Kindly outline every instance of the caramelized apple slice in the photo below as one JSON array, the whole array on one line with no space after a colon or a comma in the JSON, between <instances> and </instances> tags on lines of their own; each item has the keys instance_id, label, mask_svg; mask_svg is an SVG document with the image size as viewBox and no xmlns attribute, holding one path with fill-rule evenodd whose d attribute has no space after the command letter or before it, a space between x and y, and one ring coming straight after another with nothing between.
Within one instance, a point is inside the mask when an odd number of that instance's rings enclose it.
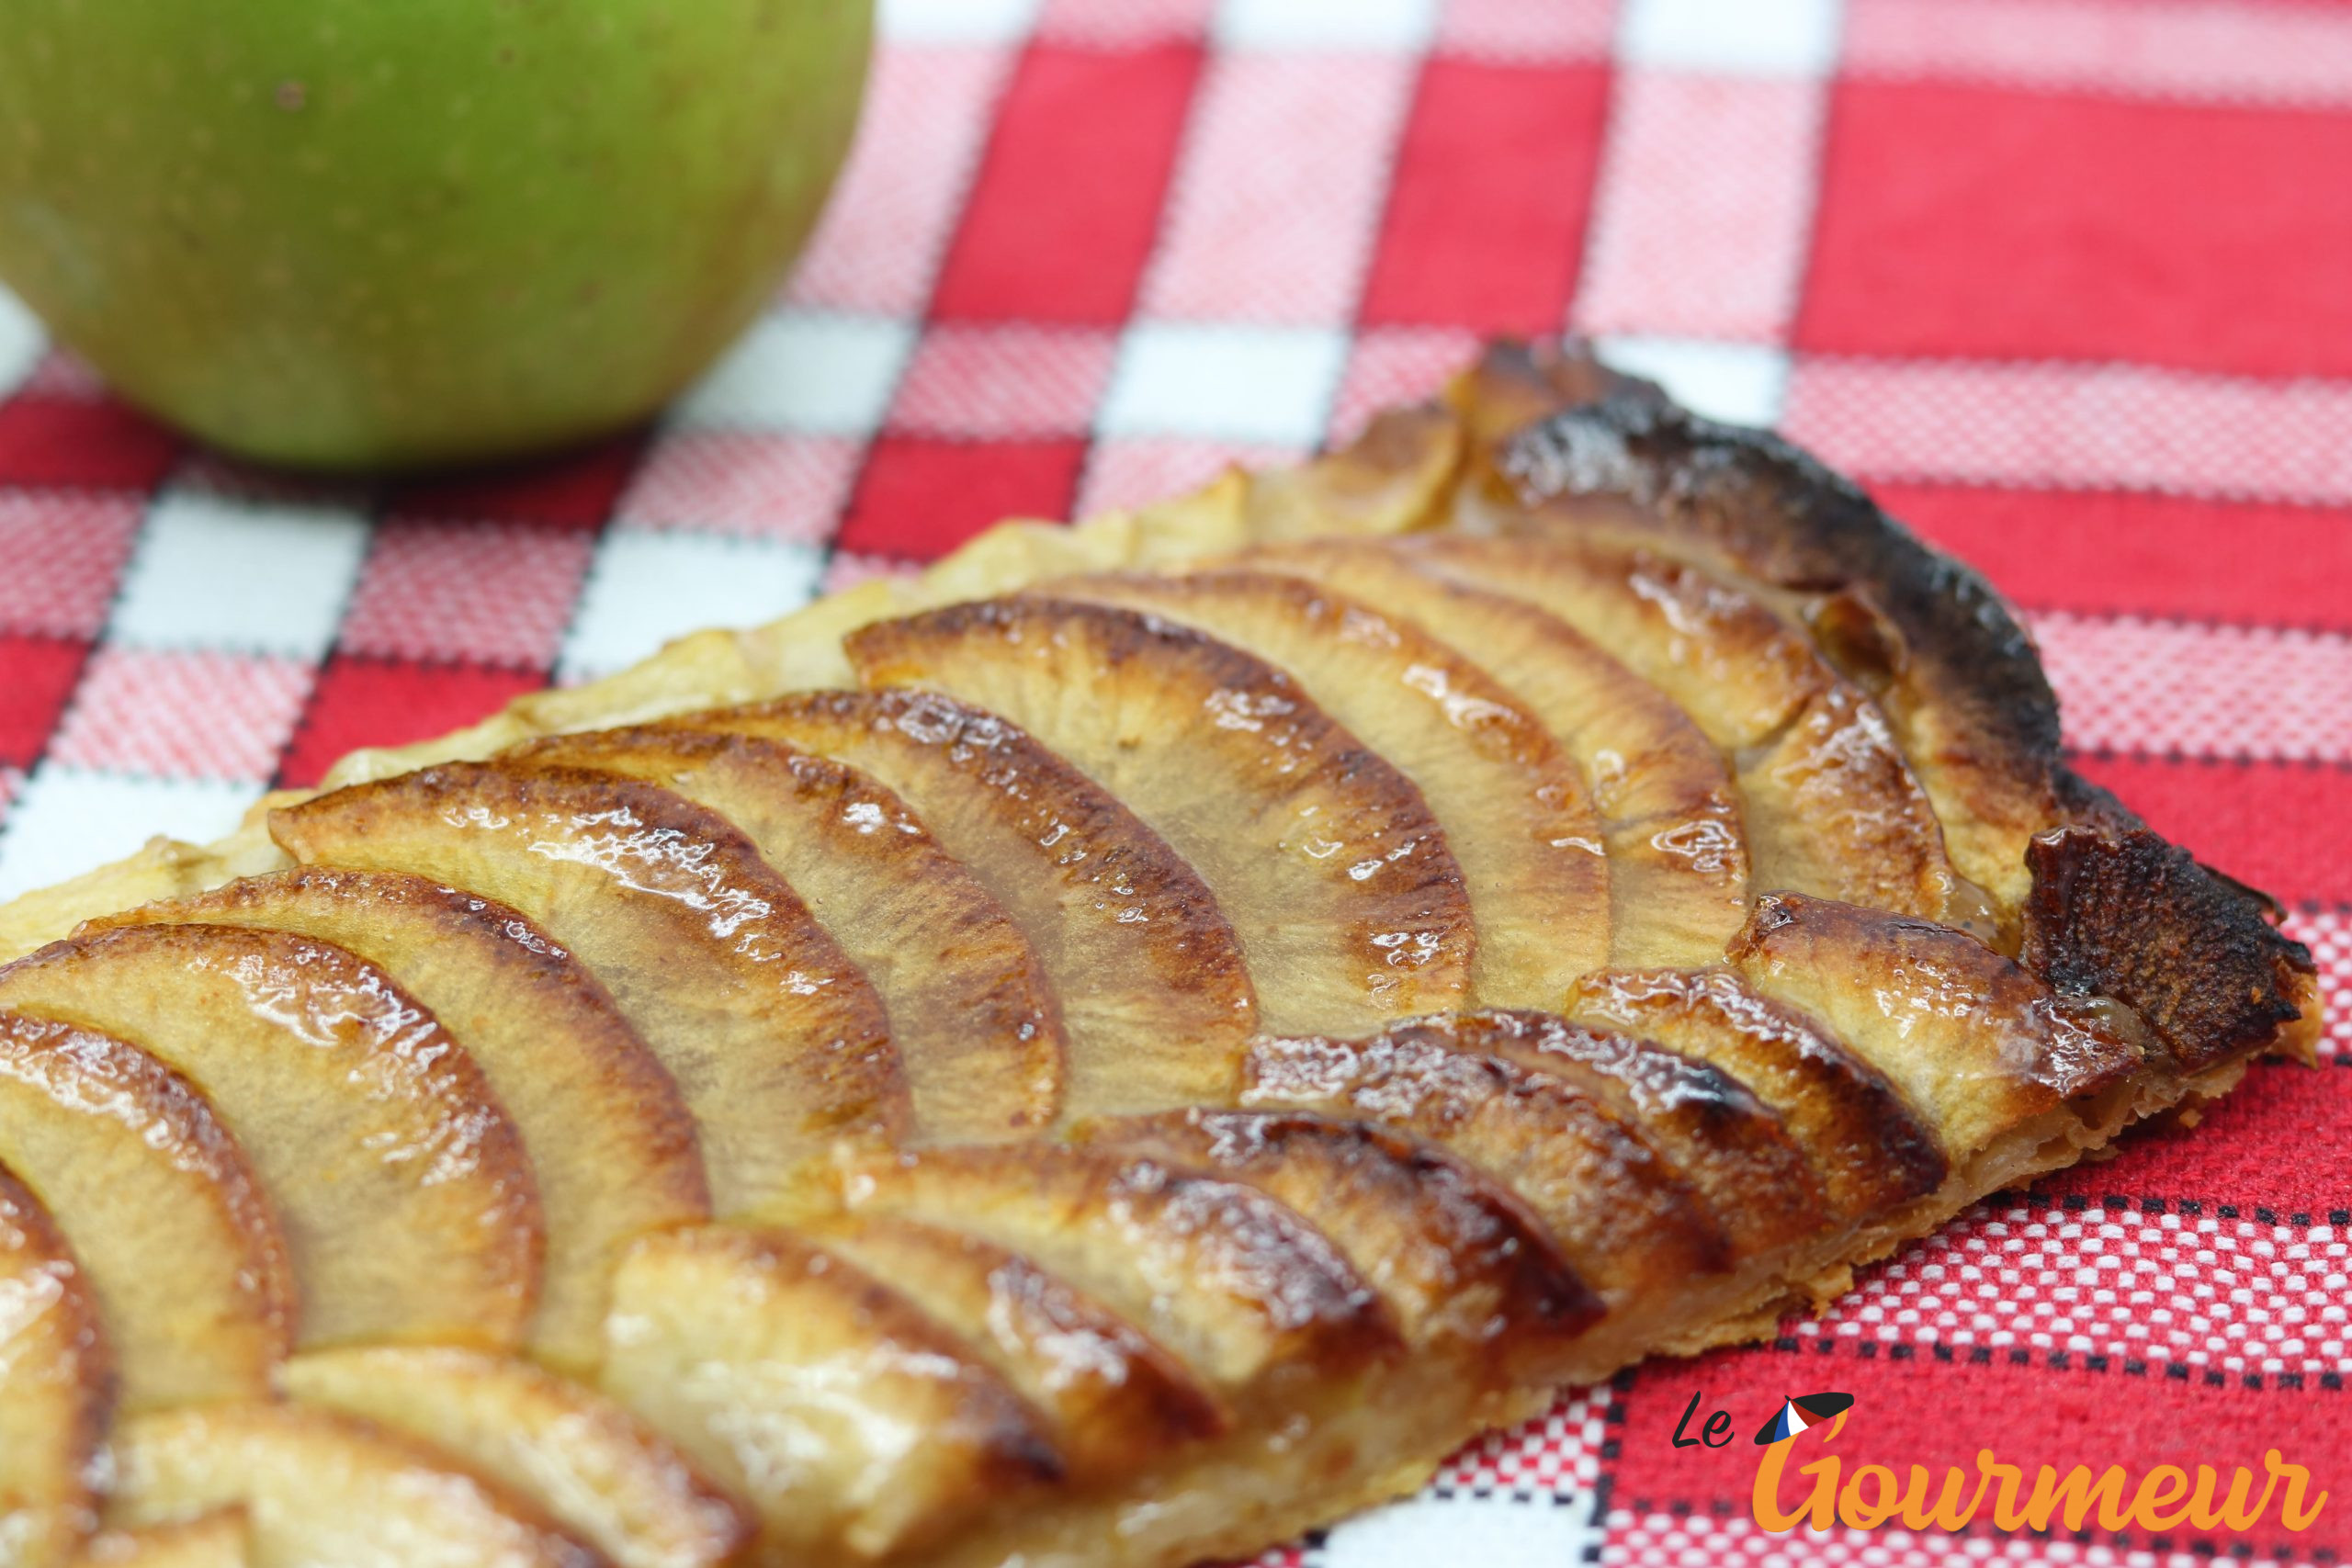
<instances>
[{"instance_id":1,"label":"caramelized apple slice","mask_svg":"<svg viewBox=\"0 0 2352 1568\"><path fill-rule=\"evenodd\" d=\"M95 1480L111 1407L111 1365L101 1339L96 1299L61 1233L32 1194L0 1166L0 1560L14 1568L63 1568L96 1522Z\"/></svg>"},{"instance_id":2,"label":"caramelized apple slice","mask_svg":"<svg viewBox=\"0 0 2352 1568\"><path fill-rule=\"evenodd\" d=\"M966 1345L1048 1419L1071 1480L1080 1484L1132 1473L1183 1444L1226 1431L1229 1417L1213 1393L1176 1358L1127 1320L1021 1255L984 1239L900 1217L869 1213L811 1233L824 1248L892 1285L918 1308L961 1337Z\"/></svg>"},{"instance_id":3,"label":"caramelized apple slice","mask_svg":"<svg viewBox=\"0 0 2352 1568\"><path fill-rule=\"evenodd\" d=\"M663 789L605 773L479 763L441 766L334 792L272 815L272 834L299 861L367 870L412 872L514 907L587 965L671 1074L695 1119L715 1206L722 1213L787 1197L806 1182L809 1160L837 1136L879 1138L902 1125L906 1105L882 1008L872 988L744 835L716 814Z\"/></svg>"},{"instance_id":4,"label":"caramelized apple slice","mask_svg":"<svg viewBox=\"0 0 2352 1568\"><path fill-rule=\"evenodd\" d=\"M1736 787L1721 756L1686 714L1663 694L1562 621L1525 602L1442 577L1369 542L1325 540L1255 547L1235 558L1246 567L1305 577L1414 624L1470 659L1503 684L1555 737L1579 766L1607 848L1611 958L1618 964L1703 964L1715 961L1746 917L1748 870Z\"/></svg>"},{"instance_id":5,"label":"caramelized apple slice","mask_svg":"<svg viewBox=\"0 0 2352 1568\"><path fill-rule=\"evenodd\" d=\"M89 1540L80 1559L81 1568L246 1568L248 1562L248 1523L244 1508L231 1507L190 1518L136 1529L102 1530Z\"/></svg>"},{"instance_id":6,"label":"caramelized apple slice","mask_svg":"<svg viewBox=\"0 0 2352 1568\"><path fill-rule=\"evenodd\" d=\"M420 1440L529 1501L621 1568L704 1568L730 1561L750 1540L752 1526L745 1511L692 1469L679 1452L632 1415L590 1390L521 1360L451 1347L378 1347L307 1353L286 1367L286 1392L305 1404L341 1412Z\"/></svg>"},{"instance_id":7,"label":"caramelized apple slice","mask_svg":"<svg viewBox=\"0 0 2352 1568\"><path fill-rule=\"evenodd\" d=\"M1130 611L1062 602L1013 600L966 604L860 628L844 644L864 684L938 689L1012 720L1128 806L1198 872L1239 936L1266 1026L1288 1030L1376 1028L1385 1019L1456 1006L1467 994L1475 935L1460 872L1418 789L1314 705L1288 677L1238 649Z\"/></svg>"},{"instance_id":8,"label":"caramelized apple slice","mask_svg":"<svg viewBox=\"0 0 2352 1568\"><path fill-rule=\"evenodd\" d=\"M1181 577L1116 574L1065 579L1041 585L1040 595L1118 604L1190 625L1288 673L1318 706L1414 783L1429 804L1462 871L1476 928L1472 992L1490 1005L1553 1007L1575 976L1604 963L1610 951L1608 868L1598 820L1574 763L1534 715L1483 670L1412 624L1294 577L1227 569Z\"/></svg>"},{"instance_id":9,"label":"caramelized apple slice","mask_svg":"<svg viewBox=\"0 0 2352 1568\"><path fill-rule=\"evenodd\" d=\"M1055 1119L1063 1060L1058 1010L1027 940L997 903L895 794L852 767L764 739L638 728L549 738L508 754L520 765L581 767L645 779L714 810L744 831L876 990L886 1009L919 1134L950 1141L1034 1133Z\"/></svg>"},{"instance_id":10,"label":"caramelized apple slice","mask_svg":"<svg viewBox=\"0 0 2352 1568\"><path fill-rule=\"evenodd\" d=\"M708 1218L708 1199L691 1119L675 1086L584 965L510 908L416 876L308 867L236 881L217 890L92 922L85 931L132 923L219 923L286 931L334 942L384 968L464 1045L516 1124L538 1183L548 1235L541 1296L527 1340L534 1352L569 1368L591 1365L598 1352L609 1275L628 1240L649 1229Z\"/></svg>"},{"instance_id":11,"label":"caramelized apple slice","mask_svg":"<svg viewBox=\"0 0 2352 1568\"><path fill-rule=\"evenodd\" d=\"M1246 1107L1295 1109L1383 1125L1442 1146L1502 1182L1536 1213L1575 1268L1612 1311L1645 1291L1670 1288L1695 1274L1720 1272L1728 1265L1728 1243L1718 1223L1685 1179L1587 1094L1550 1074L1409 1035L1351 1041L1308 1037L1267 1037L1252 1050L1242 1101Z\"/></svg>"},{"instance_id":12,"label":"caramelized apple slice","mask_svg":"<svg viewBox=\"0 0 2352 1568\"><path fill-rule=\"evenodd\" d=\"M1394 547L1444 575L1531 603L1584 633L1670 695L1736 766L1754 887L1802 891L1933 919L1944 915L1956 886L1934 813L1897 748L1884 717L1862 693L1830 669L1808 641L1741 589L1685 561L1582 534L1563 533L1540 539L1419 537Z\"/></svg>"},{"instance_id":13,"label":"caramelized apple slice","mask_svg":"<svg viewBox=\"0 0 2352 1568\"><path fill-rule=\"evenodd\" d=\"M1611 1030L1592 1028L1544 1013L1494 1010L1419 1020L1390 1031L1392 1039L1474 1052L1562 1078L1603 1105L1685 1177L1722 1224L1736 1255L1744 1257L1790 1244L1817 1228L1825 1216L1819 1181L1772 1111L1729 1074L1647 1041Z\"/></svg>"},{"instance_id":14,"label":"caramelized apple slice","mask_svg":"<svg viewBox=\"0 0 2352 1568\"><path fill-rule=\"evenodd\" d=\"M1246 1406L1324 1379L1338 1381L1396 1348L1396 1329L1379 1298L1329 1240L1287 1208L1251 1187L1104 1149L1035 1145L948 1147L862 1160L850 1170L844 1190L854 1213L898 1214L978 1235L1026 1257L1136 1323L1186 1362L1222 1396Z\"/></svg>"},{"instance_id":15,"label":"caramelized apple slice","mask_svg":"<svg viewBox=\"0 0 2352 1568\"><path fill-rule=\"evenodd\" d=\"M271 1397L275 1369L292 1347L297 1311L294 1273L277 1219L246 1158L198 1090L147 1054L115 1039L69 1025L0 1012L0 1159L31 1188L72 1244L105 1317L125 1410L218 1399Z\"/></svg>"},{"instance_id":16,"label":"caramelized apple slice","mask_svg":"<svg viewBox=\"0 0 2352 1568\"><path fill-rule=\"evenodd\" d=\"M909 801L948 852L965 864L1026 933L1062 1010L1066 1033L1065 1119L1229 1100L1238 1082L1238 1062L1256 1026L1257 1006L1235 934L1198 874L1118 801L1011 723L935 694L915 691L797 693L767 704L670 720L683 728L767 738L841 760L869 773Z\"/></svg>"},{"instance_id":17,"label":"caramelized apple slice","mask_svg":"<svg viewBox=\"0 0 2352 1568\"><path fill-rule=\"evenodd\" d=\"M2139 1049L2115 1034L2087 1008L2062 998L2022 968L1962 932L1932 923L1797 894L1764 897L1731 953L1732 964L1758 989L1817 1018L1888 1078L1926 1118L1954 1164L1963 1162L2067 1101L2092 1095L2127 1077L2141 1063Z\"/></svg>"},{"instance_id":18,"label":"caramelized apple slice","mask_svg":"<svg viewBox=\"0 0 2352 1568\"><path fill-rule=\"evenodd\" d=\"M0 1006L118 1036L159 1059L200 1088L258 1172L279 1217L301 1294L300 1343L316 1346L365 1338L447 1340L506 1348L518 1340L535 1303L542 1241L536 1188L521 1143L478 1068L425 1010L375 966L332 944L282 933L215 926L132 926L58 942L0 970Z\"/></svg>"},{"instance_id":19,"label":"caramelized apple slice","mask_svg":"<svg viewBox=\"0 0 2352 1568\"><path fill-rule=\"evenodd\" d=\"M1601 1316L1602 1304L1561 1256L1534 1216L1488 1178L1453 1156L1374 1126L1295 1112L1197 1110L1095 1123L1085 1130L1090 1142L1257 1188L1295 1212L1332 1242L1388 1304L1414 1349L1496 1365L1504 1373L1538 1374L1546 1356Z\"/></svg>"},{"instance_id":20,"label":"caramelized apple slice","mask_svg":"<svg viewBox=\"0 0 2352 1568\"><path fill-rule=\"evenodd\" d=\"M1654 1039L1678 1052L1711 1063L1739 1080L1780 1116L1783 1126L1810 1159L1833 1215L1849 1220L1878 1214L1937 1190L1949 1171L1934 1135L1887 1079L1804 1014L1766 999L1727 970L1611 969L1587 976L1572 990L1566 1011L1572 1017Z\"/></svg>"},{"instance_id":21,"label":"caramelized apple slice","mask_svg":"<svg viewBox=\"0 0 2352 1568\"><path fill-rule=\"evenodd\" d=\"M259 1568L332 1563L357 1568L596 1568L598 1556L523 1501L436 1451L346 1417L292 1404L230 1403L153 1413L119 1424L112 1446L113 1488L106 1509L109 1526L138 1529L231 1507L244 1511L251 1560Z\"/></svg>"},{"instance_id":22,"label":"caramelized apple slice","mask_svg":"<svg viewBox=\"0 0 2352 1568\"><path fill-rule=\"evenodd\" d=\"M759 1561L777 1565L860 1561L919 1548L1002 1495L1057 1478L1060 1463L1037 1415L967 1347L897 1293L844 1260L786 1231L707 1226L648 1236L634 1248L616 1277L605 1385L755 1507L762 1524Z\"/></svg>"}]
</instances>

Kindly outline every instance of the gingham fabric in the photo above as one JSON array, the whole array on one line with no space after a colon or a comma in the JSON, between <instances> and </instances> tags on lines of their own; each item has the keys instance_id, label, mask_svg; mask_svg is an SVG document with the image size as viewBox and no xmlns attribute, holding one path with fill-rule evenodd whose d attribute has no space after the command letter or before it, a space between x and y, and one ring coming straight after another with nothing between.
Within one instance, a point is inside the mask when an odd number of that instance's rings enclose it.
<instances>
[{"instance_id":1,"label":"gingham fabric","mask_svg":"<svg viewBox=\"0 0 2352 1568\"><path fill-rule=\"evenodd\" d=\"M2321 1070L2266 1065L2198 1131L2137 1137L2117 1159L1986 1203L1764 1348L1641 1369L1458 1457L1427 1495L1269 1559L1344 1568L1943 1560L1960 1548L1941 1534L1763 1536L1747 1514L1752 1431L1783 1394L1838 1387L1861 1400L1840 1450L1893 1462L2230 1463L2278 1448L2335 1492L2310 1533L1976 1536L1966 1553L2000 1562L2335 1561L2352 1543L2352 5L2147 0L912 0L890 6L858 147L818 237L772 311L655 432L524 472L389 487L296 484L210 457L121 406L0 295L0 896L49 882L163 832L211 837L271 784L305 784L347 748L437 733L530 688L614 670L693 626L770 618L826 587L933 558L1001 515L1057 516L1172 491L1233 460L1272 463L1350 433L1374 406L1424 393L1487 333L1583 331L1706 412L1783 429L1874 488L1895 513L1988 571L2041 638L2081 768L2216 866L2278 894L2326 972L2333 1019ZM1671 1434L1694 1393L1739 1423L1733 1447L1676 1449Z\"/></svg>"}]
</instances>

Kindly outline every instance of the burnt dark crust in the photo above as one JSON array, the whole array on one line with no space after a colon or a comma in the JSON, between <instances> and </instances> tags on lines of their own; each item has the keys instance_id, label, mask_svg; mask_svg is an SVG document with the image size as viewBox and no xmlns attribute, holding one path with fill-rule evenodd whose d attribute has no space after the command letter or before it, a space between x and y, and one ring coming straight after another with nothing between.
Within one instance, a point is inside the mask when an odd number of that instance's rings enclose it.
<instances>
[{"instance_id":1,"label":"burnt dark crust","mask_svg":"<svg viewBox=\"0 0 2352 1568\"><path fill-rule=\"evenodd\" d=\"M2209 869L2152 832L2124 806L2064 766L2057 703L2030 637L1993 586L1974 570L1928 547L1883 511L1859 486L1777 434L1706 421L1674 403L1657 386L1606 370L1581 344L1555 355L1510 344L1491 348L1473 374L1476 401L1492 411L1484 428L1493 477L1533 514L1601 503L1616 517L1719 553L1753 578L1811 602L1813 629L1827 654L1881 696L1896 719L1931 715L1932 726L1904 726L1972 814L2017 844L2031 880L2021 909L2003 924L2027 967L2061 990L2106 996L2140 1011L2186 1074L2261 1048L2293 1047L2316 1022L2312 954L2277 930L2277 901ZM1546 389L1553 408L1506 434L1492 415L1530 410Z\"/></svg>"},{"instance_id":2,"label":"burnt dark crust","mask_svg":"<svg viewBox=\"0 0 2352 1568\"><path fill-rule=\"evenodd\" d=\"M2301 1012L2299 994L2316 969L2306 948L2283 939L2255 911L2249 894L2199 864L2187 852L2142 827L2115 830L2076 824L2039 835L2028 850L2034 887L2025 910L2022 962L2060 992L2110 997L2138 1012L2185 1074L2199 1072L2229 1057L2267 1045Z\"/></svg>"},{"instance_id":3,"label":"burnt dark crust","mask_svg":"<svg viewBox=\"0 0 2352 1568\"><path fill-rule=\"evenodd\" d=\"M2062 769L2057 705L2030 638L1987 581L1966 564L1933 550L1891 519L1854 483L1774 434L1716 423L1675 405L1655 385L1616 378L1597 400L1561 410L1508 437L1496 452L1496 465L1524 503L1537 509L1562 502L1600 499L1622 502L1645 522L1698 539L1762 581L1806 596L1849 595L1900 630L1903 649L1895 667L1849 671L1876 690L1901 679L1965 722L1971 771L2007 784L1997 818L2042 827L2055 816L2055 775ZM1856 638L1837 636L1824 649L1833 656L1854 649Z\"/></svg>"}]
</instances>

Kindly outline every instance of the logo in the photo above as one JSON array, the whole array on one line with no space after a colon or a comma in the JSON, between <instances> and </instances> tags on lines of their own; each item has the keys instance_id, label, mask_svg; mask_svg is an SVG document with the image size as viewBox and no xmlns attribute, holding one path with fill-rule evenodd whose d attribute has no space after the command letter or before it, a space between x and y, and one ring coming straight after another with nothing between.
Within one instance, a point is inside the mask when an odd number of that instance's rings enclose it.
<instances>
[{"instance_id":1,"label":"logo","mask_svg":"<svg viewBox=\"0 0 2352 1568\"><path fill-rule=\"evenodd\" d=\"M1907 1465L1901 1475L1885 1464L1863 1463L1848 1472L1840 1455L1826 1450L1844 1429L1857 1402L1849 1393L1823 1392L1785 1398L1752 1439L1761 1449L1749 1503L1753 1517L1765 1531L1866 1529L1898 1524L1905 1529L1959 1531L1981 1520L2003 1531L2083 1530L2094 1522L2102 1531L2250 1530L2269 1517L2289 1532L2303 1532L2318 1518L2331 1494L2312 1488L2311 1472L2267 1450L2260 1468L2159 1465L2135 1478L2120 1465L2025 1466L2002 1461L1990 1448L1977 1450L1973 1467ZM1728 1411L1712 1411L1696 1436L1686 1435L1702 1399L1695 1392L1673 1434L1673 1447L1722 1448L1733 1440L1734 1422ZM1799 1448L1819 1452L1806 1463L1794 1464Z\"/></svg>"}]
</instances>

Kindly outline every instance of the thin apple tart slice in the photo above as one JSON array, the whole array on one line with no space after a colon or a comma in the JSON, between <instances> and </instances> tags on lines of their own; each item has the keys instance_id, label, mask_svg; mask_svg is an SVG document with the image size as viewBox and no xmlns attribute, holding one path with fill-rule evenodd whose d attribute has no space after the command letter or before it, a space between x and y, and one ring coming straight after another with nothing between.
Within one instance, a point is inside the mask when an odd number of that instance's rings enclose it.
<instances>
[{"instance_id":1,"label":"thin apple tart slice","mask_svg":"<svg viewBox=\"0 0 2352 1568\"><path fill-rule=\"evenodd\" d=\"M96 1523L102 1449L113 1409L112 1365L102 1332L96 1293L57 1226L32 1193L0 1166L0 1559L17 1568L64 1568Z\"/></svg>"},{"instance_id":2,"label":"thin apple tart slice","mask_svg":"<svg viewBox=\"0 0 2352 1568\"><path fill-rule=\"evenodd\" d=\"M644 1230L708 1218L708 1194L694 1124L674 1082L585 966L513 908L406 874L306 867L238 880L206 894L141 907L85 926L91 932L123 924L201 924L265 928L332 942L379 965L459 1039L515 1123L538 1187L547 1235L540 1293L526 1336L530 1348L559 1367L594 1364L610 1278L621 1248Z\"/></svg>"},{"instance_id":3,"label":"thin apple tart slice","mask_svg":"<svg viewBox=\"0 0 2352 1568\"><path fill-rule=\"evenodd\" d=\"M205 925L132 925L63 940L0 970L0 1010L129 1042L200 1089L251 1164L280 1224L299 1292L300 1343L316 1346L379 1338L514 1346L537 1303L544 1240L537 1179L515 1128L474 1062L430 1013L376 966L333 944L261 929Z\"/></svg>"},{"instance_id":4,"label":"thin apple tart slice","mask_svg":"<svg viewBox=\"0 0 2352 1568\"><path fill-rule=\"evenodd\" d=\"M295 1338L299 1301L292 1262L276 1213L253 1167L200 1090L151 1055L128 1043L68 1024L0 1011L0 1160L34 1191L74 1250L108 1324L122 1411L232 1398L266 1398Z\"/></svg>"},{"instance_id":5,"label":"thin apple tart slice","mask_svg":"<svg viewBox=\"0 0 2352 1568\"><path fill-rule=\"evenodd\" d=\"M2225 1093L2258 1053L2308 1054L2319 1022L2313 964L2257 897L2199 866L2062 765L2053 702L2022 631L1979 579L1905 536L1857 491L1773 438L1707 423L1584 356L1498 346L1435 406L1389 413L1348 450L1066 528L1008 524L915 578L870 581L763 628L700 634L607 681L532 696L457 736L345 760L323 792L279 797L218 846L167 846L1 910L0 1087L0 1562L59 1562L106 1506L112 1541L266 1563L350 1551L390 1562L1159 1568L1248 1552L1419 1484L1457 1442L1638 1359L1750 1338L1988 1192L2075 1161L2140 1119ZM277 1220L291 1262L283 1309L240 1308L223 1284ZM130 1157L134 1122L216 1157L172 1172ZM110 1408L109 1342L125 1372L111 1470L91 1464ZM128 1121L62 1107L106 1081Z\"/></svg>"}]
</instances>

